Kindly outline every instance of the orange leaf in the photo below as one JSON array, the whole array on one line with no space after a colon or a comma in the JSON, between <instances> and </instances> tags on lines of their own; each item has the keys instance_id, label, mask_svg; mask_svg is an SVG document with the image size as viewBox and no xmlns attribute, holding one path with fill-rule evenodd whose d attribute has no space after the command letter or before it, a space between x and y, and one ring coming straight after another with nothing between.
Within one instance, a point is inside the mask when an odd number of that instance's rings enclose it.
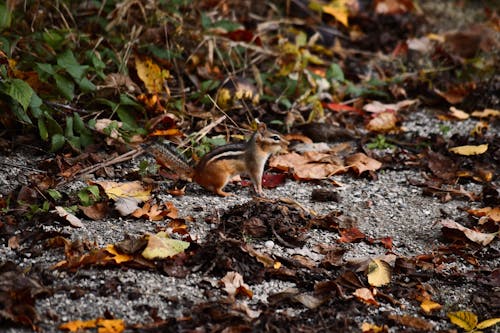
<instances>
[{"instance_id":1,"label":"orange leaf","mask_svg":"<svg viewBox=\"0 0 500 333\"><path fill-rule=\"evenodd\" d=\"M346 164L348 164L348 167L352 169L359 175L366 171L374 171L379 169L382 165L382 163L376 160L369 157L363 153L358 153L351 155L346 158Z\"/></svg>"}]
</instances>

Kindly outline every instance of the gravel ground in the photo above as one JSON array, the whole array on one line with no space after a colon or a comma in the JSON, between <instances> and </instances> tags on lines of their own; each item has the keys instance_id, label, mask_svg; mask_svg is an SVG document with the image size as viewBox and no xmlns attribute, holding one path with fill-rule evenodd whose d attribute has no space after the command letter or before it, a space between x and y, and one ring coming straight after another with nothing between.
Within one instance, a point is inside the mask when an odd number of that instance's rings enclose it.
<instances>
[{"instance_id":1,"label":"gravel ground","mask_svg":"<svg viewBox=\"0 0 500 333\"><path fill-rule=\"evenodd\" d=\"M444 203L435 198L422 195L421 189L410 185L406 179L413 178L420 179L422 175L412 170L383 170L378 173L378 180L356 178L350 174L332 177L344 186L333 188L329 181L313 182L300 182L288 180L285 184L275 189L264 191L269 198L287 197L320 214L326 214L332 211L342 211L344 215L353 218L361 231L373 238L392 237L394 244L393 253L399 256L411 256L430 253L440 245L440 226L435 224L445 213L456 219L465 215L458 207L470 206L465 200L454 200ZM158 317L180 317L195 304L220 297L224 294L220 289L218 280L210 276L191 274L186 278L169 277L156 272L143 271L131 269L111 269L87 268L74 274L60 271L47 271L52 275L57 291L51 296L38 300L36 306L42 318L41 327L48 332L54 331L61 322L92 319L103 316L107 310L116 318L123 318L128 323L150 322L150 308L157 308ZM214 226L205 222L205 217L250 200L250 188L231 185L229 189L235 196L220 198L204 191L196 185L190 184L184 197L173 197L164 193L157 193L158 201L171 201L178 208L180 217L193 217L188 224L191 235L201 243ZM155 222L119 218L100 221L84 221L84 228L72 228L67 226L62 229L73 239L90 240L100 246L121 241L125 234L140 236L147 232L153 232L163 221ZM253 244L258 250L287 257L298 253L318 262L323 256L313 250L316 244L334 244L338 234L315 229L309 231L308 241L302 248L286 249L271 241ZM443 123L451 127L449 134L470 131L475 121L443 122L436 119L429 110L406 114L404 126L425 135L431 132L439 132ZM48 250L39 256L20 255L5 244L0 244L0 257L4 260L12 260L25 270L35 267L47 268L64 258L61 249ZM476 288L470 284L462 288L458 286L440 288L437 301L451 308L467 309ZM260 302L266 303L268 295L294 287L294 283L273 280L250 286L255 296L249 303L251 307ZM345 244L348 250L344 259L353 262L384 254L386 250L380 246L374 246L361 243ZM7 193L19 183L25 183L30 169L7 167L3 163L0 178L3 193ZM339 202L316 203L310 200L312 189L328 188L337 190L340 198ZM402 304L398 306L385 305L371 310L375 313L390 311L397 313L419 313L417 308L404 299L398 299ZM28 167L35 164L33 159L27 160L24 153L13 153L2 160L8 164ZM445 263L445 269L465 272L472 268L459 261ZM446 321L434 322L436 329L452 328ZM73 182L65 190L70 191L82 186L84 182ZM465 184L467 190L480 191L478 184ZM30 330L11 328L5 332L26 332ZM493 267L498 267L499 260L488 263ZM497 240L490 246L498 250L499 244ZM299 315L296 309L289 309L290 313ZM355 318L360 324L367 318Z\"/></svg>"}]
</instances>

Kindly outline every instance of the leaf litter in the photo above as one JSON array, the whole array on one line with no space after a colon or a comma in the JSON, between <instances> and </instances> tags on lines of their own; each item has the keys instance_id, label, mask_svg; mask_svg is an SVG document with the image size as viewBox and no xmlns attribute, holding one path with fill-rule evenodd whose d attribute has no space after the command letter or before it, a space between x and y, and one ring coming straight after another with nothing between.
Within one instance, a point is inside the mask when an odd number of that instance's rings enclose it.
<instances>
[{"instance_id":1,"label":"leaf litter","mask_svg":"<svg viewBox=\"0 0 500 333\"><path fill-rule=\"evenodd\" d=\"M257 95L290 90L254 74L256 87L243 78L225 82L220 89L211 88L212 82L198 79L222 79L215 56L224 42L275 57L283 77L294 78L297 73L313 84L318 96L302 90L300 95L283 93L280 106L268 104L268 115L285 114L283 106L289 108L282 124L290 126L299 119L323 119L327 108L326 126L311 126L320 141L353 140L351 152L290 150L289 159L270 165L299 181L315 180L311 183L290 182L277 175L270 184L272 198L247 200L248 190L237 187L238 197L219 202L191 184L174 199L154 175L152 192L140 185L136 193L129 188L143 171L134 161L122 167L114 165L129 159L89 149L74 159L70 152L80 152L88 137L77 117L67 118L64 136L56 127L51 143L54 152L67 143L66 152L31 164L47 176L21 180L23 185L1 197L0 237L7 242L1 250L10 261L0 267L3 275L1 325L19 324L34 329L50 329L56 323L69 330L94 327L117 332L124 329L184 331L206 329L213 331L307 331L400 330L427 331L451 328L446 319L469 331L496 325L499 305L487 288L498 287L498 160L498 111L480 103L495 105L494 98L477 99L478 94L488 95L495 83L456 82L446 67L436 69L435 89L428 90L426 80L413 79L426 71L420 68L406 77L404 85L393 84L379 91L365 74L368 51L352 58L354 47L408 57L410 66L421 65L410 61L416 50L423 63L437 60L440 66L462 66L467 58L487 50L490 27L473 27L461 33L451 32L430 38L437 43L420 48L405 40L422 19L412 1L378 1L374 11L379 17L367 17L343 0L334 5L317 4L315 10L351 29L345 45L328 39L329 27L308 8L304 12L316 21L319 36L298 32L294 38L280 41L280 54L262 52L268 40L264 34L257 37L243 26L210 14L201 18L203 28L214 36L207 43L207 57L192 53L184 74L198 90L214 94L233 121L267 114L261 110L244 107L261 101ZM153 134L177 139L185 134L175 127L177 115L162 112L185 108L198 129L209 116L199 112L208 94L200 95L181 107L168 104L177 92L175 77L182 82L175 56L165 61L153 47L154 58L133 54L134 74L111 87L137 92L143 84L146 90L137 97L142 112L150 113ZM119 119L98 118L93 129L104 138L102 146L120 151L128 144L145 140L136 123L137 115L128 108L138 103L122 95L119 104L106 100ZM110 199L118 201L113 212L109 199L90 188L78 188L81 202L71 192L57 198L48 191L55 184L64 185L79 175L134 181L118 183L118 194L100 182ZM123 27L147 17L141 2L131 2L110 12L108 29ZM0 59L15 76L7 95L25 110L34 91L20 79L22 74L3 52ZM93 88L71 51L65 51L56 62L83 90ZM417 111L410 98L417 91L436 103L447 102L461 107L425 115ZM340 178L333 201L309 202L311 190L329 186ZM395 73L392 64L376 58L381 81ZM337 55L342 66L325 68L324 55ZM55 126L50 117L39 121L41 139L48 136L46 127ZM72 212L83 202L83 213L96 221L76 220ZM309 144L313 135L305 130L294 138ZM335 103L347 96L354 97L353 106ZM73 317L78 303L88 320ZM68 85L58 87L67 98L74 96ZM442 291L448 289L461 301L451 302ZM162 34L149 30L145 38L162 39ZM390 95L404 100L398 103L383 103ZM478 42L462 49L460 38ZM466 130L476 116L485 122ZM298 1L292 1L291 15L297 14ZM258 288L263 285L273 285L269 292ZM471 305L474 311L454 311ZM446 126L459 129L447 135ZM487 316L480 322L474 312ZM337 84L333 93L324 87ZM90 310L85 304L100 304ZM1 118L4 126L12 120ZM296 26L304 25L297 16Z\"/></svg>"}]
</instances>

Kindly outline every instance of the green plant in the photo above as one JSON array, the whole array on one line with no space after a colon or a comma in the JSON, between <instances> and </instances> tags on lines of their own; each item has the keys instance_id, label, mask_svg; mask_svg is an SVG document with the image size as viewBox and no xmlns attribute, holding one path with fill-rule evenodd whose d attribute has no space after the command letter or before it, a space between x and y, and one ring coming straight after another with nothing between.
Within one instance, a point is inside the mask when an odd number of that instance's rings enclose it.
<instances>
[{"instance_id":1,"label":"green plant","mask_svg":"<svg viewBox=\"0 0 500 333\"><path fill-rule=\"evenodd\" d=\"M367 144L367 148L370 149L391 149L395 148L395 145L391 144L392 143L387 142L386 138L384 135L378 134L371 142Z\"/></svg>"},{"instance_id":2,"label":"green plant","mask_svg":"<svg viewBox=\"0 0 500 333\"><path fill-rule=\"evenodd\" d=\"M101 199L99 189L99 187L95 185L91 185L84 188L78 192L78 196L83 206L90 206L97 202Z\"/></svg>"}]
</instances>

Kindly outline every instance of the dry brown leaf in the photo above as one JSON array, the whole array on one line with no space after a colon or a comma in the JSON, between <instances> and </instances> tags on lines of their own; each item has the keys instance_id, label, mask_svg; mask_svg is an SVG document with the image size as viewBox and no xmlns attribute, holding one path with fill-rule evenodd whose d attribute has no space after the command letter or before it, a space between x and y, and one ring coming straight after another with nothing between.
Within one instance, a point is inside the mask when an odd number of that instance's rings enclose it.
<instances>
[{"instance_id":1,"label":"dry brown leaf","mask_svg":"<svg viewBox=\"0 0 500 333\"><path fill-rule=\"evenodd\" d=\"M98 202L93 205L89 206L79 206L80 210L81 209L85 216L94 220L101 220L106 216L107 212L108 206L106 202Z\"/></svg>"},{"instance_id":2,"label":"dry brown leaf","mask_svg":"<svg viewBox=\"0 0 500 333\"><path fill-rule=\"evenodd\" d=\"M367 112L374 113L380 113L388 111L392 111L396 112L407 107L412 105L418 102L417 98L412 100L404 100L397 103L395 103L385 104L378 101L374 101L363 106L363 110Z\"/></svg>"},{"instance_id":3,"label":"dry brown leaf","mask_svg":"<svg viewBox=\"0 0 500 333\"><path fill-rule=\"evenodd\" d=\"M477 155L485 153L488 149L488 144L484 144L480 145L467 145L454 147L449 149L449 151L459 155L469 156L472 155Z\"/></svg>"},{"instance_id":4,"label":"dry brown leaf","mask_svg":"<svg viewBox=\"0 0 500 333\"><path fill-rule=\"evenodd\" d=\"M366 124L366 129L373 132L377 132L386 133L397 129L397 125L398 119L394 111L385 111L375 114L374 117Z\"/></svg>"},{"instance_id":5,"label":"dry brown leaf","mask_svg":"<svg viewBox=\"0 0 500 333\"><path fill-rule=\"evenodd\" d=\"M499 110L489 109L485 109L481 111L473 111L471 115L474 117L482 118L493 117L500 117L500 112Z\"/></svg>"},{"instance_id":6,"label":"dry brown leaf","mask_svg":"<svg viewBox=\"0 0 500 333\"><path fill-rule=\"evenodd\" d=\"M382 163L374 159L369 157L363 153L357 153L347 157L346 160L347 168L351 168L353 170L359 175L366 171L374 171L380 169Z\"/></svg>"},{"instance_id":7,"label":"dry brown leaf","mask_svg":"<svg viewBox=\"0 0 500 333\"><path fill-rule=\"evenodd\" d=\"M421 331L431 331L434 329L434 325L424 319L407 315L403 315L389 314L388 318L402 325L410 327L415 328Z\"/></svg>"},{"instance_id":8,"label":"dry brown leaf","mask_svg":"<svg viewBox=\"0 0 500 333\"><path fill-rule=\"evenodd\" d=\"M449 115L454 118L460 120L465 120L469 118L470 116L470 115L462 110L458 109L453 106L452 105L449 109L450 111Z\"/></svg>"},{"instance_id":9,"label":"dry brown leaf","mask_svg":"<svg viewBox=\"0 0 500 333\"><path fill-rule=\"evenodd\" d=\"M221 282L224 286L224 290L229 296L234 297L240 294L247 296L250 300L253 296L253 293L248 285L244 283L242 275L236 272L232 271L226 274L221 280Z\"/></svg>"},{"instance_id":10,"label":"dry brown leaf","mask_svg":"<svg viewBox=\"0 0 500 333\"><path fill-rule=\"evenodd\" d=\"M357 288L353 294L355 296L360 300L367 304L372 305L378 306L380 304L375 300L374 295L370 289L366 288Z\"/></svg>"},{"instance_id":11,"label":"dry brown leaf","mask_svg":"<svg viewBox=\"0 0 500 333\"><path fill-rule=\"evenodd\" d=\"M474 216L479 217L483 217L485 216L495 222L500 222L500 207L483 207L485 208L477 209L471 209L467 210L468 213Z\"/></svg>"},{"instance_id":12,"label":"dry brown leaf","mask_svg":"<svg viewBox=\"0 0 500 333\"><path fill-rule=\"evenodd\" d=\"M485 246L492 242L498 234L498 232L492 233L484 233L480 232L467 228L456 222L450 219L445 219L440 222L441 225L446 228L457 230L461 232L470 240L478 244Z\"/></svg>"},{"instance_id":13,"label":"dry brown leaf","mask_svg":"<svg viewBox=\"0 0 500 333\"><path fill-rule=\"evenodd\" d=\"M84 226L81 220L61 206L56 206L55 208L55 212L61 217L62 217L68 221L73 227L77 227L79 228Z\"/></svg>"},{"instance_id":14,"label":"dry brown leaf","mask_svg":"<svg viewBox=\"0 0 500 333\"><path fill-rule=\"evenodd\" d=\"M300 180L323 179L335 174L341 173L346 171L346 168L340 164L340 162L336 161L331 154L315 152L305 152L303 155L293 152L291 153L275 156L270 161L270 166L274 168L286 171L292 171L295 178Z\"/></svg>"}]
</instances>

